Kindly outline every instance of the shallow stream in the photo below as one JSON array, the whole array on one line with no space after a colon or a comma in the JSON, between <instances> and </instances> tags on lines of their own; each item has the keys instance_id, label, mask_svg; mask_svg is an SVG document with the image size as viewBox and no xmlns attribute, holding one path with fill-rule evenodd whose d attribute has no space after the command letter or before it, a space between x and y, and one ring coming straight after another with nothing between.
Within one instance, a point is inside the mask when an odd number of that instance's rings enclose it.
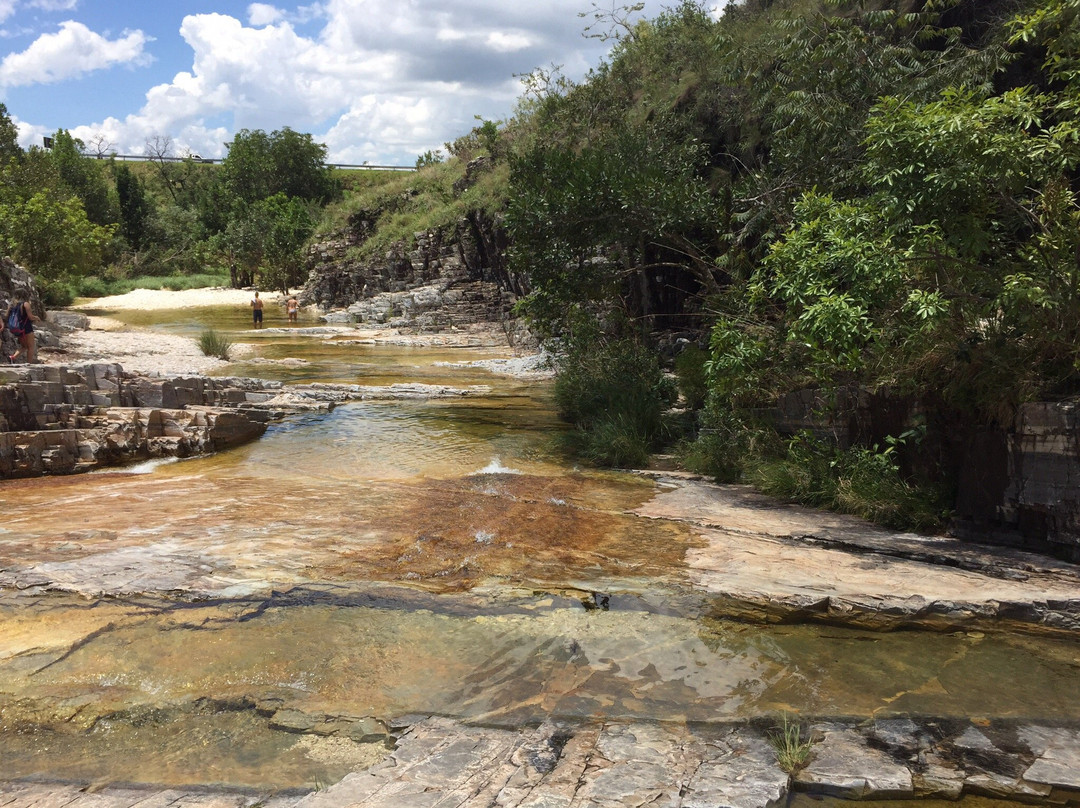
<instances>
[{"instance_id":1,"label":"shallow stream","mask_svg":"<svg viewBox=\"0 0 1080 808\"><path fill-rule=\"evenodd\" d=\"M21 585L0 591L0 754L8 777L304 789L327 784L385 754L382 744L282 730L282 710L328 722L395 722L410 714L439 714L506 726L558 719L629 718L677 722L709 722L783 713L856 718L902 715L1080 721L1078 645L1073 641L979 632L874 632L809 625L760 626L710 619L707 600L690 585L683 556L702 540L690 523L639 517L630 511L655 496L659 484L634 475L577 468L556 449L553 437L562 428L553 413L548 382L515 380L463 362L508 356L499 350L379 347L300 329L249 332L245 312L208 310L129 317L140 325L192 335L210 322L238 341L257 342L257 361L233 365L230 375L379 385L402 381L489 388L483 396L423 402L356 403L274 424L259 442L214 456L67 478L1 483L0 569L24 571Z\"/></svg>"}]
</instances>

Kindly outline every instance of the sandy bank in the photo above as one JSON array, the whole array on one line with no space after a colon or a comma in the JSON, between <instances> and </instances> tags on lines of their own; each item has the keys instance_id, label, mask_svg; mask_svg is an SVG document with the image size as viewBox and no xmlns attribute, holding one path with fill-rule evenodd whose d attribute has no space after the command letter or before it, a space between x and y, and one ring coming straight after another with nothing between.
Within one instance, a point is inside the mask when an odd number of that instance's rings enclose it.
<instances>
[{"instance_id":1,"label":"sandy bank","mask_svg":"<svg viewBox=\"0 0 1080 808\"><path fill-rule=\"evenodd\" d=\"M220 287L213 287L178 291L138 289L122 295L82 300L70 308L77 310L86 309L137 310L161 310L198 307L239 305L247 305L253 296L253 291ZM260 292L260 296L265 300L268 305L275 304L283 298L279 292Z\"/></svg>"}]
</instances>

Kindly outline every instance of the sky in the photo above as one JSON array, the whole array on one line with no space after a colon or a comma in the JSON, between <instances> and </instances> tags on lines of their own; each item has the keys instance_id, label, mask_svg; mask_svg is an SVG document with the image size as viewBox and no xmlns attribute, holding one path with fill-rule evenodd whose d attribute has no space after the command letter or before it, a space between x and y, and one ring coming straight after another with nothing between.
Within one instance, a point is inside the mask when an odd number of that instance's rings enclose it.
<instances>
[{"instance_id":1,"label":"sky","mask_svg":"<svg viewBox=\"0 0 1080 808\"><path fill-rule=\"evenodd\" d=\"M21 146L42 145L42 137L64 128L95 150L143 155L149 142L168 145L175 156L225 157L230 137L241 129L273 131L289 127L326 145L328 163L412 166L419 155L472 130L478 116L494 121L509 118L521 93L520 75L558 65L565 76L578 80L599 63L612 44L582 35L594 13L624 6L622 0L316 0L308 4L197 0L0 0L0 100L18 127ZM646 0L639 16L654 17L675 0Z\"/></svg>"}]
</instances>

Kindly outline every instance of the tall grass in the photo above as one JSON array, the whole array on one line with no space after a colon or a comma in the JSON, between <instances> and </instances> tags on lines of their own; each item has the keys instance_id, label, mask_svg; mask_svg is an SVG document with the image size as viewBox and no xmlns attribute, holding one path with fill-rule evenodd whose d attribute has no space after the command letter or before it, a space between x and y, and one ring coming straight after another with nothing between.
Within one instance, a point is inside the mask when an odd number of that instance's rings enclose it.
<instances>
[{"instance_id":1,"label":"tall grass","mask_svg":"<svg viewBox=\"0 0 1080 808\"><path fill-rule=\"evenodd\" d=\"M890 528L923 531L931 531L941 527L946 516L942 493L928 486L916 484L904 479L892 447L853 447L842 449L803 433L787 440L785 451L780 457L765 459L753 465L746 474L746 480L766 493L808 505L856 515Z\"/></svg>"},{"instance_id":2,"label":"tall grass","mask_svg":"<svg viewBox=\"0 0 1080 808\"><path fill-rule=\"evenodd\" d=\"M232 347L232 341L210 328L201 332L198 341L199 347L204 355L216 357L227 361Z\"/></svg>"},{"instance_id":3,"label":"tall grass","mask_svg":"<svg viewBox=\"0 0 1080 808\"><path fill-rule=\"evenodd\" d=\"M775 732L768 734L768 739L775 752L779 766L785 773L794 774L806 766L810 759L812 748L812 740L808 738L803 739L801 727L798 722L792 720L785 714L781 725Z\"/></svg>"}]
</instances>

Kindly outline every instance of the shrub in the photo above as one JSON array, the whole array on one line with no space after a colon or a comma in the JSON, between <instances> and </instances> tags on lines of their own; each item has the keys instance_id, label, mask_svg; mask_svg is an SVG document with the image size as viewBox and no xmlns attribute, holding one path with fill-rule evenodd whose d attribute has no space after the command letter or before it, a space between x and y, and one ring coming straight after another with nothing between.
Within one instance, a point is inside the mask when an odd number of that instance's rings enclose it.
<instances>
[{"instance_id":1,"label":"shrub","mask_svg":"<svg viewBox=\"0 0 1080 808\"><path fill-rule=\"evenodd\" d=\"M682 352L675 358L675 369L679 390L689 408L695 410L700 409L704 406L708 390L706 365L709 355L695 345L691 344L686 346Z\"/></svg>"},{"instance_id":2,"label":"shrub","mask_svg":"<svg viewBox=\"0 0 1080 808\"><path fill-rule=\"evenodd\" d=\"M664 431L663 414L674 398L673 384L663 377L656 354L632 338L613 339L599 337L583 340L569 347L558 363L554 397L560 414L577 428L566 436L572 448L588 460L603 465L643 465Z\"/></svg>"},{"instance_id":3,"label":"shrub","mask_svg":"<svg viewBox=\"0 0 1080 808\"><path fill-rule=\"evenodd\" d=\"M201 332L198 342L200 348L204 355L216 357L223 360L228 360L232 345L231 341L211 328Z\"/></svg>"},{"instance_id":4,"label":"shrub","mask_svg":"<svg viewBox=\"0 0 1080 808\"><path fill-rule=\"evenodd\" d=\"M49 307L62 307L69 306L75 299L75 292L71 285L63 280L55 279L44 279L39 276L37 281L43 303Z\"/></svg>"},{"instance_id":5,"label":"shrub","mask_svg":"<svg viewBox=\"0 0 1080 808\"><path fill-rule=\"evenodd\" d=\"M903 477L892 445L883 450L878 447L852 447L845 450L815 438L807 432L787 440L786 452L780 457L765 459L748 470L747 480L766 493L804 504L859 516L894 529L931 530L940 527L945 515L941 492L930 487L910 482Z\"/></svg>"},{"instance_id":6,"label":"shrub","mask_svg":"<svg viewBox=\"0 0 1080 808\"><path fill-rule=\"evenodd\" d=\"M107 296L109 293L107 282L100 277L84 277L79 280L77 292L79 297L87 297L94 298Z\"/></svg>"},{"instance_id":7,"label":"shrub","mask_svg":"<svg viewBox=\"0 0 1080 808\"><path fill-rule=\"evenodd\" d=\"M705 408L700 412L700 427L696 440L681 445L679 452L683 465L690 470L711 476L718 482L732 483L743 480L749 468L764 458L779 456L783 451L783 441L773 429L720 402L717 396L707 399Z\"/></svg>"}]
</instances>

